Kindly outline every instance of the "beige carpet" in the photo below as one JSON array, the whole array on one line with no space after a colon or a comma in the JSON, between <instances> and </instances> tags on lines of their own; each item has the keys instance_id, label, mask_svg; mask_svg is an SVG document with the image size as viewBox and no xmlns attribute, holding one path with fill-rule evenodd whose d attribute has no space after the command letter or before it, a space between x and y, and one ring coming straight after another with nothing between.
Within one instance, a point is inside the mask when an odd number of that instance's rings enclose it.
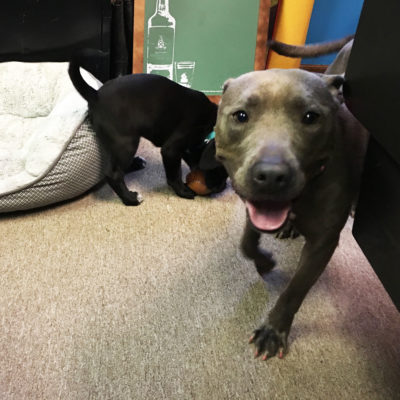
<instances>
[{"instance_id":1,"label":"beige carpet","mask_svg":"<svg viewBox=\"0 0 400 400\"><path fill-rule=\"evenodd\" d=\"M139 189L146 201L138 207L125 207L107 186L70 203L32 213L1 216L0 221L0 399L352 399L400 399L400 316L351 236L351 220L346 226L338 248L325 273L310 293L295 320L290 339L290 351L284 360L275 359L265 362L253 359L253 348L246 343L251 331L258 326L295 267L302 240L280 241L268 236L263 237L264 246L274 249L280 263L264 284L251 264L242 258L238 246L244 220L244 207L230 189L213 199L201 198L191 201L178 198L166 187L158 151L145 142L138 151L148 159L147 169L129 176L129 186Z\"/></svg>"}]
</instances>

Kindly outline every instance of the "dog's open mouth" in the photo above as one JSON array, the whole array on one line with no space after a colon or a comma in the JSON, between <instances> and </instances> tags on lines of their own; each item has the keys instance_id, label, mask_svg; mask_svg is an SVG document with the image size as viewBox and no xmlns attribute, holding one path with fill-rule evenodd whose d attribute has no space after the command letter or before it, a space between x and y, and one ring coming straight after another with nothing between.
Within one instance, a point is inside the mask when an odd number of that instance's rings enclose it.
<instances>
[{"instance_id":1,"label":"dog's open mouth","mask_svg":"<svg viewBox=\"0 0 400 400\"><path fill-rule=\"evenodd\" d=\"M248 212L248 215L254 227L261 231L268 232L273 232L281 228L288 218L291 207L291 201L272 201L268 200L264 201L251 201L245 200L245 204Z\"/></svg>"}]
</instances>

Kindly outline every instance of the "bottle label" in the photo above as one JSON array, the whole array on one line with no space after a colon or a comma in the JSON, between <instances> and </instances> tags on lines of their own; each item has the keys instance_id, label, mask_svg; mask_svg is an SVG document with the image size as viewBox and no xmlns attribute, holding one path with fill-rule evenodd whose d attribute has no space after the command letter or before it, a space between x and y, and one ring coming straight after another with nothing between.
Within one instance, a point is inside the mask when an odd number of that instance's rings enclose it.
<instances>
[{"instance_id":1,"label":"bottle label","mask_svg":"<svg viewBox=\"0 0 400 400\"><path fill-rule=\"evenodd\" d=\"M161 27L153 26L148 29L148 46L147 63L155 65L172 65L173 61L173 57L175 29L172 27Z\"/></svg>"}]
</instances>

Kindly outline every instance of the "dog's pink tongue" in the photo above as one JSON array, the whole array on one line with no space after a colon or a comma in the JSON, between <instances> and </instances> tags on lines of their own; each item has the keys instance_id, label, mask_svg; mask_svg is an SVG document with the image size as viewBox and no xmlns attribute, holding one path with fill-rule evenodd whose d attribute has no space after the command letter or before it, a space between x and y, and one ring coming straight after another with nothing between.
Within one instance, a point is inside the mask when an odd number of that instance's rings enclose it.
<instances>
[{"instance_id":1,"label":"dog's pink tongue","mask_svg":"<svg viewBox=\"0 0 400 400\"><path fill-rule=\"evenodd\" d=\"M290 210L290 202L275 202L271 201L257 202L255 203L247 201L245 203L247 208L250 219L253 225L258 229L265 231L273 231L279 229L283 225L287 218Z\"/></svg>"}]
</instances>

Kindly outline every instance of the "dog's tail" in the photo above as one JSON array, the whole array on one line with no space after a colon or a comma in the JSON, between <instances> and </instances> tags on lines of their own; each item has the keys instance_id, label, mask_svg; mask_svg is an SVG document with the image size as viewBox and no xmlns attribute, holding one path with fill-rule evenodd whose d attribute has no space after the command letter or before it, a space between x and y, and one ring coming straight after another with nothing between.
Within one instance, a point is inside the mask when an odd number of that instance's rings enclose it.
<instances>
[{"instance_id":1,"label":"dog's tail","mask_svg":"<svg viewBox=\"0 0 400 400\"><path fill-rule=\"evenodd\" d=\"M80 71L80 67L84 65L86 60L93 59L97 59L104 56L104 53L98 50L90 49L85 49L80 51L75 54L70 61L69 66L68 72L71 80L75 88L86 101L91 104L97 101L98 94L96 89L92 88L83 78Z\"/></svg>"},{"instance_id":2,"label":"dog's tail","mask_svg":"<svg viewBox=\"0 0 400 400\"><path fill-rule=\"evenodd\" d=\"M288 57L296 58L300 58L315 57L332 53L337 52L351 40L354 38L354 35L350 35L340 39L328 42L319 43L306 45L302 46L286 44L278 41L273 40L269 40L267 44L270 49L281 55Z\"/></svg>"}]
</instances>

